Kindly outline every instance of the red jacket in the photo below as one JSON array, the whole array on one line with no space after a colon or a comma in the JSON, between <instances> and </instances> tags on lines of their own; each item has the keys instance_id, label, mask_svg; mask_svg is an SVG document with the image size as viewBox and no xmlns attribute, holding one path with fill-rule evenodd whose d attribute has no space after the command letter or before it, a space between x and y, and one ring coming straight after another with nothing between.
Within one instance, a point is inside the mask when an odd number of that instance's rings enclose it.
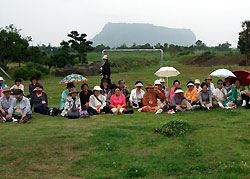
<instances>
[{"instance_id":1,"label":"red jacket","mask_svg":"<svg viewBox=\"0 0 250 179\"><path fill-rule=\"evenodd\" d=\"M123 107L124 109L126 106L126 99L124 95L122 94L121 93L118 101L118 97L117 99L116 94L113 94L110 99L110 107L113 108L117 108L118 106L119 105Z\"/></svg>"}]
</instances>

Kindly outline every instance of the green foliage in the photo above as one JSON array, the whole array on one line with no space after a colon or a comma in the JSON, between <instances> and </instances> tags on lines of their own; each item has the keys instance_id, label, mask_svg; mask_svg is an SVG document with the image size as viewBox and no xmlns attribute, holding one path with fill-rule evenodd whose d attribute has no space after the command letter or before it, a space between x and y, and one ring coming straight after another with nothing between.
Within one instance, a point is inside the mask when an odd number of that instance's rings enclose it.
<instances>
[{"instance_id":1,"label":"green foliage","mask_svg":"<svg viewBox=\"0 0 250 179\"><path fill-rule=\"evenodd\" d=\"M187 55L194 54L194 51L190 50L184 50L186 51L179 52L177 55L177 57L183 56Z\"/></svg>"},{"instance_id":2,"label":"green foliage","mask_svg":"<svg viewBox=\"0 0 250 179\"><path fill-rule=\"evenodd\" d=\"M93 50L93 47L91 47L92 42L85 39L88 36L85 34L80 34L76 31L73 31L67 36L71 38L68 42L71 48L75 50L79 55L79 60L80 58L81 63L85 63L87 62L86 60L87 52Z\"/></svg>"},{"instance_id":3,"label":"green foliage","mask_svg":"<svg viewBox=\"0 0 250 179\"><path fill-rule=\"evenodd\" d=\"M178 137L179 136L184 136L192 131L192 128L190 124L184 121L180 120L171 120L171 121L163 123L160 127L155 129L156 132L164 135L165 136L171 137L172 136Z\"/></svg>"},{"instance_id":4,"label":"green foliage","mask_svg":"<svg viewBox=\"0 0 250 179\"><path fill-rule=\"evenodd\" d=\"M49 73L49 70L47 69L42 65L37 63L30 62L28 63L24 66L13 71L13 77L16 78L21 78L25 80L26 80L32 77L32 76L36 76L37 78L41 78L43 74L44 75L45 75Z\"/></svg>"},{"instance_id":5,"label":"green foliage","mask_svg":"<svg viewBox=\"0 0 250 179\"><path fill-rule=\"evenodd\" d=\"M239 34L238 43L238 48L239 48L241 53L247 55L246 53L248 53L248 57L249 59L250 47L250 34L249 36L250 30L250 21L245 20L247 21L242 22L242 24L243 32L242 30ZM246 44L247 32L248 34L248 44ZM246 50L246 45L248 46Z\"/></svg>"}]
</instances>

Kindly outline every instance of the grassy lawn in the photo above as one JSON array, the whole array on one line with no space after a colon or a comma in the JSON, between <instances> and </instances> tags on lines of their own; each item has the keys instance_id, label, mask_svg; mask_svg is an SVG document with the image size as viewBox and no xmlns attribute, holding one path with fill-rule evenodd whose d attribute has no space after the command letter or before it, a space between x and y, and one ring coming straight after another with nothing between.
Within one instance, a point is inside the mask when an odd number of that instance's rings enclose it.
<instances>
[{"instance_id":1,"label":"grassy lawn","mask_svg":"<svg viewBox=\"0 0 250 179\"><path fill-rule=\"evenodd\" d=\"M171 115L165 113L158 115L151 113L135 113L131 115L124 115L116 116L112 114L95 116L85 119L70 120L59 116L55 117L33 114L33 118L27 124L21 125L14 123L0 124L0 178L137 178L250 178L250 128L248 124L250 120L250 111L241 108L234 110L215 109L211 111L182 112ZM174 79L180 79L182 88L186 89L185 85L187 81L197 78L203 79L214 70L221 67L202 67L181 65L179 60L168 57L165 60L165 65L174 65L182 74L169 80L171 85ZM115 83L120 79L125 79L130 89L132 89L135 81L141 80L146 84L157 79L153 74L159 66L150 66L136 69L123 73L112 74L112 79ZM180 119L188 122L194 130L184 137L168 137L155 133L154 129L159 127L162 123L174 119ZM66 85L59 85L60 77L48 76L40 81L48 95L50 106L59 106L61 92L65 89ZM91 88L100 82L101 77L91 76L88 83ZM24 81L26 94L27 93L29 81ZM242 69L237 66L228 66L227 69ZM76 84L79 90L81 84ZM11 81L6 82L11 85ZM94 56L99 54L90 54Z\"/></svg>"}]
</instances>

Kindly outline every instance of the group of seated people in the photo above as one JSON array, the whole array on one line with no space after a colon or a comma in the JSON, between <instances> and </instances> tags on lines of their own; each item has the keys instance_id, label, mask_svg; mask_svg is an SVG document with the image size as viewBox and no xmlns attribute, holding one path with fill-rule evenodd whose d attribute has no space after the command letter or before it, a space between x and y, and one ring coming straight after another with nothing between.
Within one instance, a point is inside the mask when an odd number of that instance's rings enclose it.
<instances>
[{"instance_id":1,"label":"group of seated people","mask_svg":"<svg viewBox=\"0 0 250 179\"><path fill-rule=\"evenodd\" d=\"M157 114L164 112L168 112L171 110L175 112L197 109L207 109L209 110L214 107L227 108L234 108L237 106L243 106L250 107L250 84L246 90L241 84L241 79L234 79L235 86L234 88L229 80L218 80L216 90L211 77L207 76L204 82L201 83L199 79L187 83L185 92L180 87L180 81L176 80L173 82L173 86L170 90L167 86L166 88L164 79L155 80L154 85L149 83L145 86L146 92L141 88L144 86L142 81L136 81L135 88L130 92L124 80L119 80L117 86L116 84L108 85L107 79L103 79L100 86L94 86L93 91L90 90L88 84L85 83L81 85L81 92L78 91L73 83L68 83L66 89L62 92L61 99L60 108L49 108L47 95L43 90L43 86L39 84L37 78L33 77L29 86L29 90L30 94L24 96L24 87L21 83L21 79L16 79L15 84L10 88L4 83L4 79L0 77L1 96L0 101L0 120L3 122L12 122L26 123L31 117L32 109L34 106L34 112L46 115L55 116L59 114L65 117L72 118L89 117L89 115L106 114L106 113L121 114L123 113L128 114L135 112L132 110L127 110L127 105L131 108L137 108L139 112L154 112Z\"/></svg>"}]
</instances>

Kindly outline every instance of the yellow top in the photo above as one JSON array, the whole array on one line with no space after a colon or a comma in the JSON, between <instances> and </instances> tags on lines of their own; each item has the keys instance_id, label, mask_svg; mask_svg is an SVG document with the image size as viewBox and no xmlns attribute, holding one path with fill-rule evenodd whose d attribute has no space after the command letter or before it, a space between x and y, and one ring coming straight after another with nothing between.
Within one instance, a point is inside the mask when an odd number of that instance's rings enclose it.
<instances>
[{"instance_id":1,"label":"yellow top","mask_svg":"<svg viewBox=\"0 0 250 179\"><path fill-rule=\"evenodd\" d=\"M185 98L188 98L186 99L191 100L191 103L196 102L198 102L198 94L197 90L193 89L192 91L186 90L184 94Z\"/></svg>"}]
</instances>

